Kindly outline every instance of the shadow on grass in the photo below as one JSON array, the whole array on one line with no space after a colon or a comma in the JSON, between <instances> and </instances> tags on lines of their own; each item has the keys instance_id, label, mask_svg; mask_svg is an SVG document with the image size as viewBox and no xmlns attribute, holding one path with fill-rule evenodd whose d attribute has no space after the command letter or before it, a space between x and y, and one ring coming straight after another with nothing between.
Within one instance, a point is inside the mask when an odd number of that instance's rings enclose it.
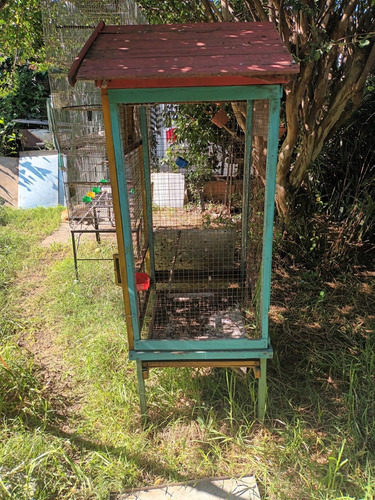
<instances>
[{"instance_id":1,"label":"shadow on grass","mask_svg":"<svg viewBox=\"0 0 375 500\"><path fill-rule=\"evenodd\" d=\"M256 433L263 430L276 445L271 449L277 456L267 455L265 461L274 460L267 468L272 477L276 470L289 475L296 485L303 485L307 478L295 477L295 464L300 460L298 467L316 467L310 474L315 479L308 479L315 488L321 484L333 489L329 475L330 453L337 454L342 444L347 442L345 452L351 459L352 474L359 460L364 471L364 464L375 446L375 340L373 336L375 301L370 285L373 276L359 269L352 273L325 280L314 271L293 267L275 270L270 318L270 328L275 356L268 364L268 399L266 420L264 426L255 420L257 384L251 373L244 378L227 369L165 369L155 370L147 383L147 393L149 404L149 423L145 430L141 431L139 410L130 416L126 432L143 433L147 448L170 438L172 448L180 445L179 435L186 431L187 438L215 463L222 464L228 443L235 443L236 451L251 446L256 447ZM46 425L44 421L29 421L27 425L36 428L43 426L46 432L63 439L67 439L82 451L99 452L119 458L124 456L139 469L170 480L184 481L190 479L188 469L179 470L177 465L160 459L158 451L137 452L125 446L110 446L67 430L64 408L74 405L74 401L65 400L50 403L56 417ZM348 483L347 489L359 495L360 491ZM312 498L300 491L299 498ZM320 446L318 440L327 443Z\"/></svg>"},{"instance_id":2,"label":"shadow on grass","mask_svg":"<svg viewBox=\"0 0 375 500\"><path fill-rule=\"evenodd\" d=\"M375 298L370 287L372 276L367 271L358 269L351 275L346 274L327 281L320 278L316 272L292 267L289 271L280 270L275 273L270 318L270 327L275 358L268 362L268 399L265 425L271 429L279 426L278 421L291 422L298 419L315 432L327 435L332 432L350 437L354 449L362 453L375 447L375 424L371 416L375 414L375 340L372 334L374 327ZM152 394L149 412L155 428L162 428L181 419L194 420L203 416L206 422L210 416L214 422L222 422L233 433L245 424L249 429L255 422L257 384L251 374L243 378L222 369L185 369L185 373L160 370L157 379L158 389Z\"/></svg>"},{"instance_id":3,"label":"shadow on grass","mask_svg":"<svg viewBox=\"0 0 375 500\"><path fill-rule=\"evenodd\" d=\"M374 358L375 340L372 334L374 327L375 298L371 290L371 273L358 269L351 275L338 276L328 281L322 280L316 272L294 268L277 272L274 281L271 314L271 329L275 358L269 365L269 417L278 418L278 413L298 414L312 426L323 428L327 431L338 425L343 425L343 431L350 433L360 448L371 440L375 446L375 425L366 419L375 412L375 383ZM365 428L371 432L365 436Z\"/></svg>"}]
</instances>

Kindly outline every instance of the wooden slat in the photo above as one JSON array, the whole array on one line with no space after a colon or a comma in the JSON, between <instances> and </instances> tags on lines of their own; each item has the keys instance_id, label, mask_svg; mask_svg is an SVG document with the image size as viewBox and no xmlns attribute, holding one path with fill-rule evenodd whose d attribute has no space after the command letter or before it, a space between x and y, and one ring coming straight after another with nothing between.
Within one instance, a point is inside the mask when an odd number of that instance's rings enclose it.
<instances>
[{"instance_id":1,"label":"wooden slat","mask_svg":"<svg viewBox=\"0 0 375 500\"><path fill-rule=\"evenodd\" d=\"M200 367L260 367L260 360L204 360L190 361L186 360L184 361L142 361L142 365L146 368L167 367L193 367L191 368Z\"/></svg>"},{"instance_id":2,"label":"wooden slat","mask_svg":"<svg viewBox=\"0 0 375 500\"><path fill-rule=\"evenodd\" d=\"M151 58L143 60L144 64L140 67L130 67L120 61L113 62L106 60L94 61L93 64L89 64L85 61L81 64L80 75L81 79L103 79L142 78L179 77L202 77L226 75L241 76L260 76L276 74L290 74L295 72L293 67L286 61L281 61L268 65L262 65L251 62L245 65L235 58L226 57L226 60L219 58L209 62L202 59L198 67L196 59L192 58L188 58L178 61L163 59Z\"/></svg>"},{"instance_id":3,"label":"wooden slat","mask_svg":"<svg viewBox=\"0 0 375 500\"><path fill-rule=\"evenodd\" d=\"M238 46L242 44L253 46L263 44L274 44L280 47L284 47L284 45L276 33L271 32L268 37L263 34L257 38L251 38L242 33L234 36L229 34L218 37L195 36L191 33L184 37L178 36L174 34L165 36L158 34L152 33L151 36L137 34L137 36L133 37L124 34L118 35L110 35L101 32L98 37L98 44L103 47L114 45L119 46L128 44L133 46L145 43L163 46L167 46L173 44L173 49L175 45L186 46L193 44L199 44L200 47L230 44L228 45Z\"/></svg>"},{"instance_id":4,"label":"wooden slat","mask_svg":"<svg viewBox=\"0 0 375 500\"><path fill-rule=\"evenodd\" d=\"M276 44L260 44L247 45L243 44L239 45L223 44L211 46L201 46L194 44L186 44L176 43L172 56L181 58L188 57L215 57L222 56L241 57L242 61L244 56L254 58L259 62L261 60L263 65L268 57L270 60L282 58L290 63L290 56L286 51L282 52ZM155 57L155 46L149 41L142 46L139 44L135 45L125 43L120 45L112 41L91 50L85 60L104 59L121 59L125 60L132 59L137 60L144 58ZM158 46L158 57L169 58L171 52L169 44L162 44Z\"/></svg>"},{"instance_id":5,"label":"wooden slat","mask_svg":"<svg viewBox=\"0 0 375 500\"><path fill-rule=\"evenodd\" d=\"M126 71L140 70L157 72L161 69L176 69L185 70L188 68L193 72L197 74L216 72L224 70L240 71L247 70L254 72L262 72L263 68L271 68L274 74L276 68L290 68L292 64L287 56L274 53L267 53L268 60L260 61L258 53L240 54L199 54L177 55L173 57L161 55L156 57L151 55L145 55L134 58L122 55L118 57L106 57L104 52L96 52L94 59L86 58L82 63L81 71L86 71L99 66L105 68L105 70Z\"/></svg>"},{"instance_id":6,"label":"wooden slat","mask_svg":"<svg viewBox=\"0 0 375 500\"><path fill-rule=\"evenodd\" d=\"M110 39L116 43L137 43L146 41L151 41L158 44L162 43L166 44L172 42L186 43L195 41L208 44L231 43L235 44L246 43L252 44L264 42L277 42L281 48L284 45L274 27L270 29L251 31L244 29L234 30L232 26L243 26L244 23L228 24L232 28L225 27L225 24L210 24L216 28L212 33L202 33L198 31L178 32L168 32L166 33L155 30L151 32L147 29L131 33L112 34L101 31L99 39L101 44Z\"/></svg>"}]
</instances>

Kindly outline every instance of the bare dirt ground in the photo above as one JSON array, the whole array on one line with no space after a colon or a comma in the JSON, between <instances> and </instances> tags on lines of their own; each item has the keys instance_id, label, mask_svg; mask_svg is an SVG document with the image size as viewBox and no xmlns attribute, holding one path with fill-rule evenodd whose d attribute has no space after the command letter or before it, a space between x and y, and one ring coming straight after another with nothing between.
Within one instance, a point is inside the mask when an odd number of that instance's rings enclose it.
<instances>
[{"instance_id":1,"label":"bare dirt ground","mask_svg":"<svg viewBox=\"0 0 375 500\"><path fill-rule=\"evenodd\" d=\"M45 238L41 243L41 246L45 247L49 247L54 244L68 244L70 241L70 230L68 222L63 222L58 229Z\"/></svg>"},{"instance_id":2,"label":"bare dirt ground","mask_svg":"<svg viewBox=\"0 0 375 500\"><path fill-rule=\"evenodd\" d=\"M81 395L73 380L73 373L64 361L64 346L58 343L52 326L42 316L36 320L35 310L38 310L38 304L45 300L46 280L48 270L52 263L71 253L71 247L68 243L69 233L64 228L51 234L44 242L50 239L50 243L42 246L50 246L58 241L54 238L55 233L64 246L55 251L48 252L40 261L36 261L36 266L19 276L15 282L20 296L18 317L25 322L19 337L18 344L21 349L26 351L32 356L35 366L39 367L45 390L62 420L60 429L65 432L73 431L75 418L79 413Z\"/></svg>"}]
</instances>

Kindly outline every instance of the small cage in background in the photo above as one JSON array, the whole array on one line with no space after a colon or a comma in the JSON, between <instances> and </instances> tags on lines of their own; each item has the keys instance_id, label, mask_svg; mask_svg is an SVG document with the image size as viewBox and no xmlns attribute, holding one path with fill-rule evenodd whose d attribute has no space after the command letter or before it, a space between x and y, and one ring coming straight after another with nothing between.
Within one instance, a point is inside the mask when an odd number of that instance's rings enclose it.
<instances>
[{"instance_id":1,"label":"small cage in background","mask_svg":"<svg viewBox=\"0 0 375 500\"><path fill-rule=\"evenodd\" d=\"M146 415L145 380L150 368L160 366L251 366L258 379L258 417L264 418L266 389L266 362L272 355L268 324L270 301L273 221L281 87L297 70L272 23L221 23L143 26L105 26L102 22L96 29L91 45L69 72L69 82L93 80L101 87L103 111L105 119L110 176L114 195L114 209L119 248L115 261L117 280L123 291L130 359L136 360L138 387L142 416ZM140 132L140 139L133 155L129 157L128 140L133 133L131 126Z\"/></svg>"},{"instance_id":2,"label":"small cage in background","mask_svg":"<svg viewBox=\"0 0 375 500\"><path fill-rule=\"evenodd\" d=\"M95 233L97 243L101 241L100 233L115 233L115 222L105 140L105 134L100 91L91 81L80 82L73 88L69 85L67 77L68 71L77 54L100 19L110 23L133 24L146 22L136 3L130 0L121 0L111 1L95 0L87 1L41 0L41 8L46 55L46 61L49 65L49 78L51 93L49 108L49 122L54 135L55 144L60 156L60 167L63 173L65 199L72 238L75 270L78 279L78 260L87 260L78 258L79 239L85 233Z\"/></svg>"}]
</instances>

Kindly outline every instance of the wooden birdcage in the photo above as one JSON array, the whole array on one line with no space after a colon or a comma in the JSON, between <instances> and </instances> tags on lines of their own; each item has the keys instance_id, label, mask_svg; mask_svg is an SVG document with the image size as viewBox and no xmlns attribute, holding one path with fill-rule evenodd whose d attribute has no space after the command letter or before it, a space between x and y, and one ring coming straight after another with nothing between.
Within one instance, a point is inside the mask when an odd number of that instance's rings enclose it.
<instances>
[{"instance_id":1,"label":"wooden birdcage","mask_svg":"<svg viewBox=\"0 0 375 500\"><path fill-rule=\"evenodd\" d=\"M117 281L123 288L130 359L136 361L142 415L146 415L145 379L151 366L240 366L251 367L259 380L258 417L263 418L265 410L266 380L266 362L272 355L268 324L270 301L274 203L280 104L282 85L298 70L271 23L234 23L139 26L106 26L100 23L78 56L69 73L70 82L94 80L101 89L119 254L115 258ZM218 169L226 186L220 197L213 198L214 187L205 190ZM184 134L180 119L183 114L186 126L192 123L200 130L195 143ZM129 147L129 138L134 135L129 123L140 125L141 140Z\"/></svg>"}]
</instances>

